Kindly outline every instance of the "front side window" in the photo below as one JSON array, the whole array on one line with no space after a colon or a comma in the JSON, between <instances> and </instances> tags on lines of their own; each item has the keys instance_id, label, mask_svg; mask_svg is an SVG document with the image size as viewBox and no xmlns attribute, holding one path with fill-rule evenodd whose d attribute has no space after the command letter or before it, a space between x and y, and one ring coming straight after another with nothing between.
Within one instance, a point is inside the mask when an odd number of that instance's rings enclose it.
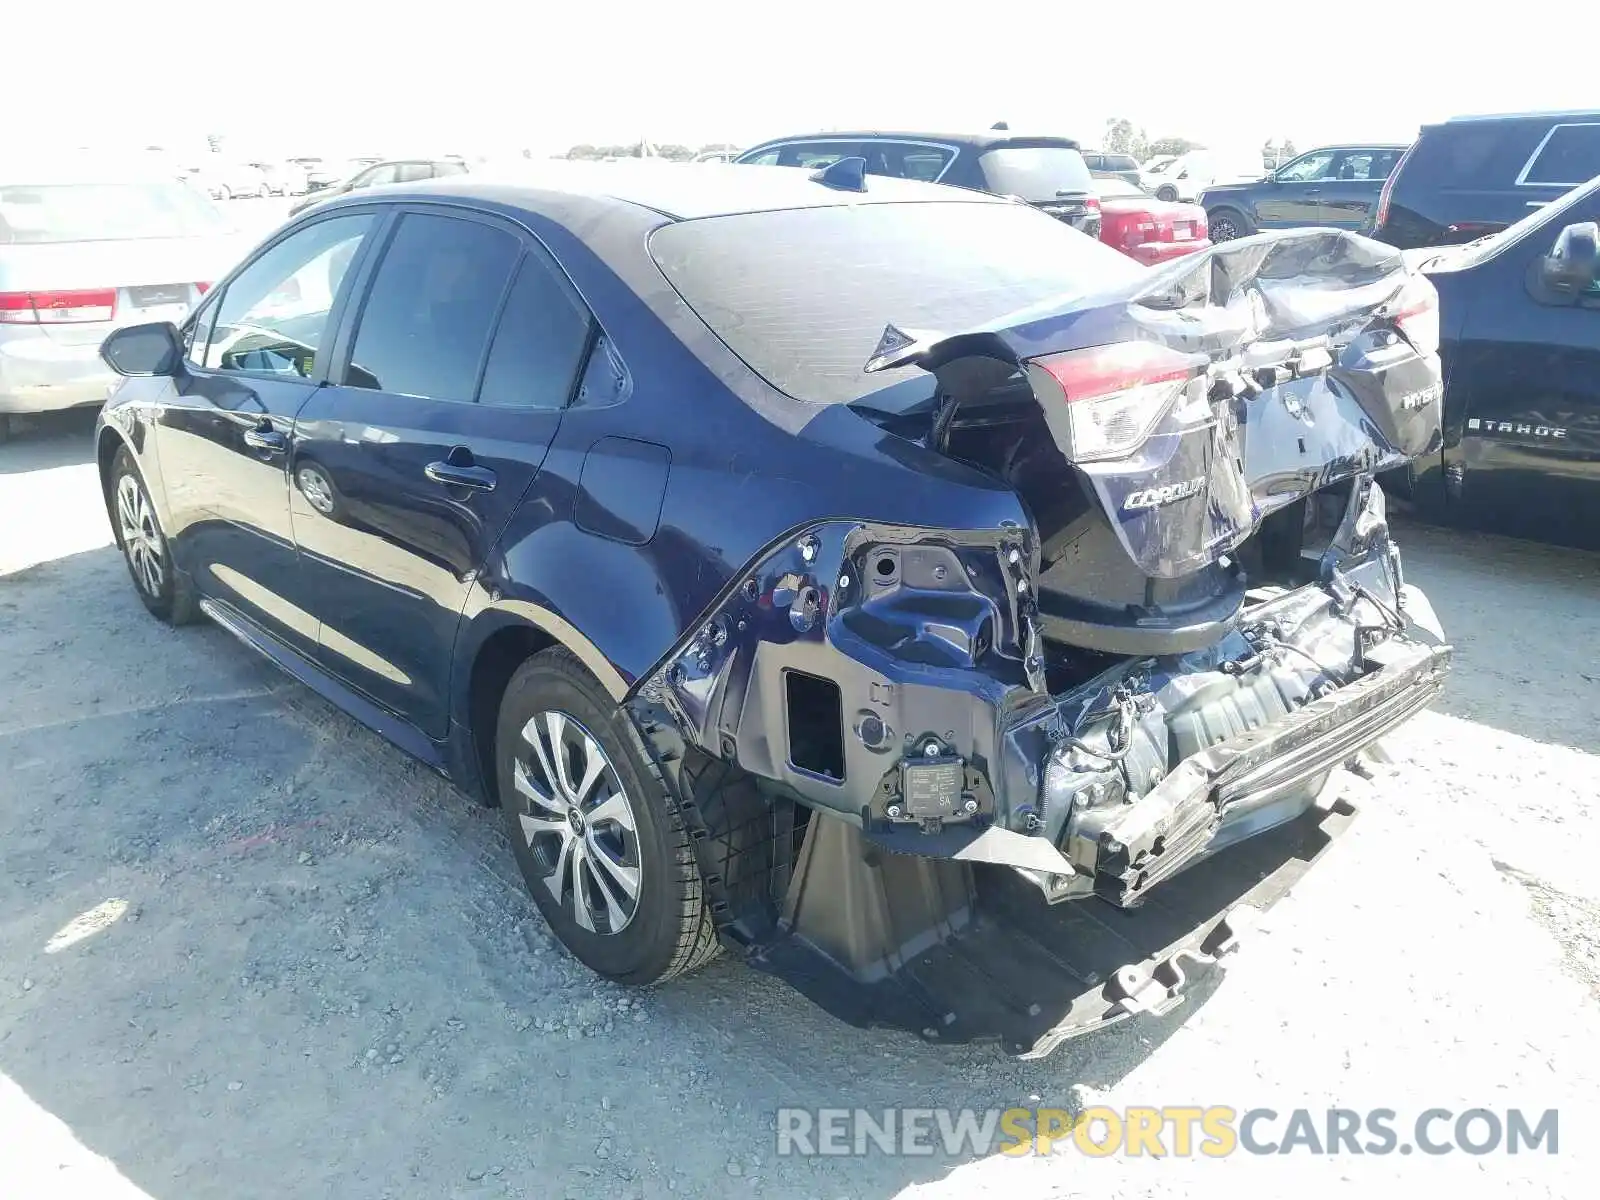
<instances>
[{"instance_id":1,"label":"front side window","mask_svg":"<svg viewBox=\"0 0 1600 1200\"><path fill-rule=\"evenodd\" d=\"M1555 126L1527 170L1523 182L1530 184L1570 187L1586 182L1600 174L1600 124L1567 124Z\"/></svg>"},{"instance_id":2,"label":"front side window","mask_svg":"<svg viewBox=\"0 0 1600 1200\"><path fill-rule=\"evenodd\" d=\"M888 177L907 178L930 182L937 179L953 156L949 150L910 144L886 142L868 142L862 148L868 174Z\"/></svg>"},{"instance_id":3,"label":"front side window","mask_svg":"<svg viewBox=\"0 0 1600 1200\"><path fill-rule=\"evenodd\" d=\"M529 253L521 264L494 337L478 397L481 404L556 410L566 407L589 340L590 318L587 308L556 269L538 253Z\"/></svg>"},{"instance_id":4,"label":"front side window","mask_svg":"<svg viewBox=\"0 0 1600 1200\"><path fill-rule=\"evenodd\" d=\"M362 188L397 182L398 178L398 168L396 164L381 164L368 169L356 178L352 184L352 188Z\"/></svg>"},{"instance_id":5,"label":"front side window","mask_svg":"<svg viewBox=\"0 0 1600 1200\"><path fill-rule=\"evenodd\" d=\"M842 158L860 154L860 148L854 144L844 143L797 143L782 147L776 165L819 169L828 166Z\"/></svg>"},{"instance_id":6,"label":"front side window","mask_svg":"<svg viewBox=\"0 0 1600 1200\"><path fill-rule=\"evenodd\" d=\"M1333 151L1315 151L1293 161L1277 173L1277 179L1283 182L1308 182L1325 179L1334 156Z\"/></svg>"},{"instance_id":7,"label":"front side window","mask_svg":"<svg viewBox=\"0 0 1600 1200\"><path fill-rule=\"evenodd\" d=\"M221 371L248 371L307 378L314 373L316 355L325 348L331 335L329 317L352 261L375 219L370 213L336 216L301 229L266 250L232 281L215 307L216 321L208 331L201 322L189 356L197 365Z\"/></svg>"},{"instance_id":8,"label":"front side window","mask_svg":"<svg viewBox=\"0 0 1600 1200\"><path fill-rule=\"evenodd\" d=\"M777 165L782 148L772 148L749 157L741 157L737 162L747 165Z\"/></svg>"},{"instance_id":9,"label":"front side window","mask_svg":"<svg viewBox=\"0 0 1600 1200\"><path fill-rule=\"evenodd\" d=\"M424 181L433 177L433 172L431 164L418 162L399 164L397 168L397 182L408 183Z\"/></svg>"},{"instance_id":10,"label":"front side window","mask_svg":"<svg viewBox=\"0 0 1600 1200\"><path fill-rule=\"evenodd\" d=\"M420 213L405 214L376 272L362 312L345 385L438 400L471 402L476 392L479 372L495 321L521 253L521 243L510 233L474 220Z\"/></svg>"}]
</instances>

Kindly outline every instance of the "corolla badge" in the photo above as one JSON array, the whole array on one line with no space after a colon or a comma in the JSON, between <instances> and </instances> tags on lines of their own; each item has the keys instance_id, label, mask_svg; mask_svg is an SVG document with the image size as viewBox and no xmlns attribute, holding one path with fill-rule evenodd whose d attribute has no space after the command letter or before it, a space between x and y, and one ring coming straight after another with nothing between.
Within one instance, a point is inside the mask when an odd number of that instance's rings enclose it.
<instances>
[{"instance_id":1,"label":"corolla badge","mask_svg":"<svg viewBox=\"0 0 1600 1200\"><path fill-rule=\"evenodd\" d=\"M1131 512L1151 509L1195 496L1202 491L1205 481L1203 476L1164 486L1137 490L1131 493L1123 503L1123 510Z\"/></svg>"}]
</instances>

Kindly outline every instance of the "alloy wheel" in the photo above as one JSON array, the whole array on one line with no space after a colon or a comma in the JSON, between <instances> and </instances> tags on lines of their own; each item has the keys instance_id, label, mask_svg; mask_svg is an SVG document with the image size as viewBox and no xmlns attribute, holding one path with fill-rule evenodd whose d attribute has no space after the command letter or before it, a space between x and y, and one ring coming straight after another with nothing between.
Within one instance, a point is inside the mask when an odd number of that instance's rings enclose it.
<instances>
[{"instance_id":1,"label":"alloy wheel","mask_svg":"<svg viewBox=\"0 0 1600 1200\"><path fill-rule=\"evenodd\" d=\"M319 469L307 466L300 469L297 473L297 479L301 490L310 504L324 515L332 515L336 506L331 483Z\"/></svg>"},{"instance_id":2,"label":"alloy wheel","mask_svg":"<svg viewBox=\"0 0 1600 1200\"><path fill-rule=\"evenodd\" d=\"M513 783L522 801L517 821L534 859L542 886L587 932L613 936L626 928L637 912L640 892L640 851L635 815L613 764L592 734L576 719L561 711L538 712L524 725L513 761Z\"/></svg>"},{"instance_id":3,"label":"alloy wheel","mask_svg":"<svg viewBox=\"0 0 1600 1200\"><path fill-rule=\"evenodd\" d=\"M1236 224L1231 217L1219 216L1209 222L1209 236L1213 242L1222 242L1236 239L1241 236Z\"/></svg>"},{"instance_id":4,"label":"alloy wheel","mask_svg":"<svg viewBox=\"0 0 1600 1200\"><path fill-rule=\"evenodd\" d=\"M123 474L117 484L117 514L124 551L140 586L152 598L160 597L165 576L165 545L150 502L133 474Z\"/></svg>"}]
</instances>

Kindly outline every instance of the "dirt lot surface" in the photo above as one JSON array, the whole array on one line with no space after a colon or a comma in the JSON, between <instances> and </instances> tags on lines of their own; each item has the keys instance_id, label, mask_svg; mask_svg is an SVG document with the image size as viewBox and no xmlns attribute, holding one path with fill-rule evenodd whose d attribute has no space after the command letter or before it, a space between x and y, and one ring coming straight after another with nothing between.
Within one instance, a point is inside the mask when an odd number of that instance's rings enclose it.
<instances>
[{"instance_id":1,"label":"dirt lot surface","mask_svg":"<svg viewBox=\"0 0 1600 1200\"><path fill-rule=\"evenodd\" d=\"M188 1200L619 1196L963 1197L1392 1194L1593 1196L1600 1088L1600 558L1418 527L1401 530L1410 578L1428 590L1460 653L1444 699L1392 740L1395 766L1351 788L1362 813L1354 828L1266 918L1220 977L1166 1019L1130 1022L1032 1063L844 1027L770 980L729 961L658 991L632 994L598 982L556 948L522 887L495 818L206 624L174 632L144 614L114 550L91 465L88 418L49 421L0 450L0 1197ZM777 1106L1082 1104L1393 1108L1406 1120L1427 1108L1561 1109L1559 1154L1090 1159L1070 1150L1051 1158L777 1158L772 1127Z\"/></svg>"}]
</instances>

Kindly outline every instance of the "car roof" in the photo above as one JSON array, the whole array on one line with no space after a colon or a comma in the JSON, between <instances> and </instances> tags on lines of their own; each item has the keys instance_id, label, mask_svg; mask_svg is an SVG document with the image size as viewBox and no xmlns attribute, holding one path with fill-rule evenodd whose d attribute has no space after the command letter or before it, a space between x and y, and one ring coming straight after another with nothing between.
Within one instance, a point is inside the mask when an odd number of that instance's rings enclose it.
<instances>
[{"instance_id":1,"label":"car roof","mask_svg":"<svg viewBox=\"0 0 1600 1200\"><path fill-rule=\"evenodd\" d=\"M939 142L962 145L981 151L994 147L1014 143L1035 144L1039 143L1058 144L1068 148L1080 149L1080 143L1075 138L1049 133L1030 133L1016 130L950 131L869 130L859 129L810 132L770 138L759 144L763 146L781 142L871 139Z\"/></svg>"},{"instance_id":2,"label":"car roof","mask_svg":"<svg viewBox=\"0 0 1600 1200\"><path fill-rule=\"evenodd\" d=\"M1546 121L1557 122L1576 119L1583 120L1600 121L1600 110L1560 110L1520 112L1493 114L1466 114L1453 116L1444 121L1423 128L1438 128L1442 126L1475 123L1525 121Z\"/></svg>"},{"instance_id":3,"label":"car roof","mask_svg":"<svg viewBox=\"0 0 1600 1200\"><path fill-rule=\"evenodd\" d=\"M1011 203L984 193L895 178L868 176L864 192L840 190L811 180L813 172L799 168L625 159L612 163L553 160L498 172L461 175L416 184L394 185L358 196L381 194L398 198L408 195L446 196L538 210L541 198L556 195L592 203L598 209L621 203L645 208L675 221L753 212L892 202Z\"/></svg>"}]
</instances>

